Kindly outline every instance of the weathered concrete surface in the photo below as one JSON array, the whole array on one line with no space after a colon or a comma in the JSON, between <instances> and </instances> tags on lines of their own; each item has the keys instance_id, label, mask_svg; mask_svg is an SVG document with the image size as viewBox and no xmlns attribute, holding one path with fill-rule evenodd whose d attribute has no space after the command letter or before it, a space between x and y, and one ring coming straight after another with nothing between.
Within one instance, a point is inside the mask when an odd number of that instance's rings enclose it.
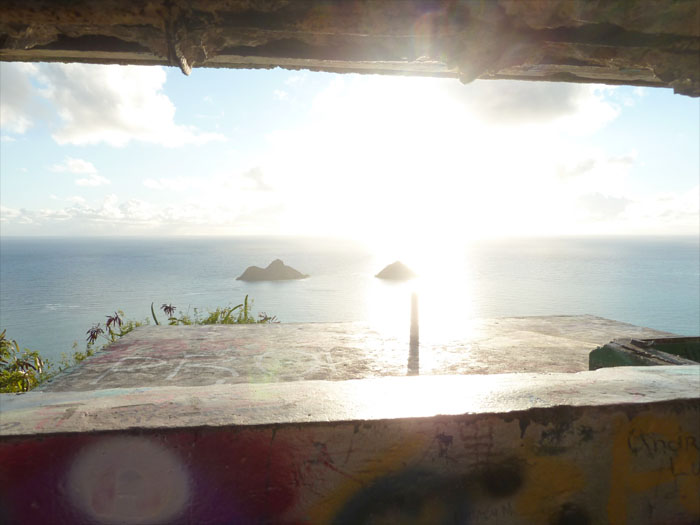
<instances>
[{"instance_id":1,"label":"weathered concrete surface","mask_svg":"<svg viewBox=\"0 0 700 525\"><path fill-rule=\"evenodd\" d=\"M331 523L640 524L697 523L700 518L700 365L609 368L590 372L382 377L341 381L303 381L305 375L335 378L407 373L408 340L386 339L358 324L301 324L203 327L151 327L136 331L39 391L0 395L0 523L104 523ZM659 337L666 334L590 316L493 319L472 322L468 338L450 343L423 342L420 363L434 374L451 369L472 370L476 363L519 365L539 358L538 373L573 357L585 368L589 349L624 333L631 337Z\"/></svg>"},{"instance_id":2,"label":"weathered concrete surface","mask_svg":"<svg viewBox=\"0 0 700 525\"><path fill-rule=\"evenodd\" d=\"M225 385L211 385L205 388L190 386L123 388L85 392L48 392L35 390L22 395L6 394L2 396L0 436L8 436L162 428L166 427L235 426L316 423L335 421L358 421L460 415L470 413L501 413L534 409L612 405L644 404L677 400L698 400L700 396L700 366L688 366L611 368L573 374L510 374L466 376L392 377L333 382L321 381Z\"/></svg>"},{"instance_id":3,"label":"weathered concrete surface","mask_svg":"<svg viewBox=\"0 0 700 525\"><path fill-rule=\"evenodd\" d=\"M3 395L0 429L0 519L5 523L459 523L562 524L584 523L637 524L697 523L700 517L700 366L609 369L575 374L380 378L340 382L316 381L310 382L105 390L92 393L31 392L23 395Z\"/></svg>"},{"instance_id":4,"label":"weathered concrete surface","mask_svg":"<svg viewBox=\"0 0 700 525\"><path fill-rule=\"evenodd\" d=\"M145 3L134 0L78 0L57 3L47 0L6 0L0 3L0 59L5 60L174 65L189 73L191 67L300 68L315 70L457 77L467 82L479 78L508 78L673 87L678 93L700 96L700 6L697 0L657 0L653 2L568 0L373 0L340 2L331 0L232 0L212 1L156 0Z\"/></svg>"},{"instance_id":5,"label":"weathered concrete surface","mask_svg":"<svg viewBox=\"0 0 700 525\"><path fill-rule=\"evenodd\" d=\"M47 391L86 391L98 389L127 387L274 382L324 379L341 380L392 375L407 375L409 363L409 332L403 337L390 337L357 323L321 323L313 324L238 325L228 326L151 326L139 328L41 388ZM640 338L671 336L666 333L592 316L547 316L472 320L464 322L463 338L453 340L421 339L418 359L410 363L421 375L440 374L488 374L514 372L574 372L588 370L590 351L597 347L619 337Z\"/></svg>"}]
</instances>

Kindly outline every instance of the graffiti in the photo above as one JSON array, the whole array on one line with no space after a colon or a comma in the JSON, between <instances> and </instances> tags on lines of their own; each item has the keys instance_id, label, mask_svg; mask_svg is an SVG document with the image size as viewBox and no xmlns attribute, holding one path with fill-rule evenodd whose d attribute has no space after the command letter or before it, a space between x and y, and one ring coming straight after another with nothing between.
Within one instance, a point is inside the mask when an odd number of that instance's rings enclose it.
<instances>
[{"instance_id":1,"label":"graffiti","mask_svg":"<svg viewBox=\"0 0 700 525\"><path fill-rule=\"evenodd\" d=\"M588 525L591 521L588 512L583 508L573 503L565 503L552 517L549 522L553 525Z\"/></svg>"},{"instance_id":2,"label":"graffiti","mask_svg":"<svg viewBox=\"0 0 700 525\"><path fill-rule=\"evenodd\" d=\"M587 442L592 440L594 436L594 430L590 426L586 425L581 425L578 429L578 433L582 442Z\"/></svg>"},{"instance_id":3,"label":"graffiti","mask_svg":"<svg viewBox=\"0 0 700 525\"><path fill-rule=\"evenodd\" d=\"M572 422L564 421L553 424L551 428L546 429L541 432L540 438L538 443L540 453L544 454L555 455L564 452L566 449L566 439L572 431Z\"/></svg>"},{"instance_id":4,"label":"graffiti","mask_svg":"<svg viewBox=\"0 0 700 525\"><path fill-rule=\"evenodd\" d=\"M149 439L136 437L116 437L101 440L82 450L73 463L67 477L67 485L71 502L86 515L99 523L158 523L171 521L182 512L189 496L189 484L187 471L177 457L168 450Z\"/></svg>"},{"instance_id":5,"label":"graffiti","mask_svg":"<svg viewBox=\"0 0 700 525\"><path fill-rule=\"evenodd\" d=\"M487 494L495 498L504 498L514 494L523 486L523 473L524 469L521 461L512 458L503 462L491 464L488 465L481 471L480 476L481 483Z\"/></svg>"},{"instance_id":6,"label":"graffiti","mask_svg":"<svg viewBox=\"0 0 700 525\"><path fill-rule=\"evenodd\" d=\"M494 505L490 502L482 508L476 508L471 511L470 516L470 520L474 523L493 522L498 523L507 522L506 518L511 518L516 514L511 501L501 504Z\"/></svg>"},{"instance_id":7,"label":"graffiti","mask_svg":"<svg viewBox=\"0 0 700 525\"><path fill-rule=\"evenodd\" d=\"M102 381L107 375L119 373L141 371L148 369L160 367L167 365L167 361L151 357L143 356L127 356L119 358L119 360L97 377L90 382L91 385L96 385ZM125 366L127 362L131 362L131 365Z\"/></svg>"},{"instance_id":8,"label":"graffiti","mask_svg":"<svg viewBox=\"0 0 700 525\"><path fill-rule=\"evenodd\" d=\"M433 523L466 523L470 514L470 498L466 479L460 476L443 476L432 472L416 469L410 469L399 473L385 476L376 480L369 486L352 497L332 522L339 524L428 522L428 518Z\"/></svg>"},{"instance_id":9,"label":"graffiti","mask_svg":"<svg viewBox=\"0 0 700 525\"><path fill-rule=\"evenodd\" d=\"M335 524L376 523L467 523L499 518L513 515L512 503L493 504L500 500L514 495L521 487L523 479L521 462L512 458L504 462L463 474L446 475L442 472L417 468L410 468L378 478L351 497L334 519ZM485 507L484 492L488 495Z\"/></svg>"},{"instance_id":10,"label":"graffiti","mask_svg":"<svg viewBox=\"0 0 700 525\"><path fill-rule=\"evenodd\" d=\"M461 444L465 452L475 459L476 462L485 464L491 456L493 448L493 441L492 430L490 426L482 425L466 425L459 428L459 436Z\"/></svg>"},{"instance_id":11,"label":"graffiti","mask_svg":"<svg viewBox=\"0 0 700 525\"><path fill-rule=\"evenodd\" d=\"M445 433L439 433L436 437L439 447L439 457L448 457L447 453L449 448L453 442L453 436L444 434Z\"/></svg>"},{"instance_id":12,"label":"graffiti","mask_svg":"<svg viewBox=\"0 0 700 525\"><path fill-rule=\"evenodd\" d=\"M295 501L293 465L289 460L290 443L279 439L260 439L259 433L193 429L186 431L172 431L115 436L76 434L0 442L0 516L6 524L83 523L104 524L127 523L276 523Z\"/></svg>"},{"instance_id":13,"label":"graffiti","mask_svg":"<svg viewBox=\"0 0 700 525\"><path fill-rule=\"evenodd\" d=\"M542 422L544 411L531 418L524 438L518 417L490 414L390 420L145 430L136 428L130 406L109 408L110 416L132 426L111 434L84 432L6 437L0 439L0 520L4 523L289 523L545 523L555 525L588 525L594 523L696 523L700 515L700 439L696 426L697 410L681 405L665 411L659 408L615 411L586 408L576 412L550 412L551 418ZM77 407L67 404L37 409L41 420L65 421L86 417ZM161 408L155 403L141 413L145 417Z\"/></svg>"},{"instance_id":14,"label":"graffiti","mask_svg":"<svg viewBox=\"0 0 700 525\"><path fill-rule=\"evenodd\" d=\"M143 356L128 356L122 357L96 377L88 384L97 385L110 375L131 373L160 368L161 370L159 376L168 381L174 380L187 369L207 369L217 371L225 377L215 380L216 384L224 383L226 377L239 377L238 373L233 366L229 367L223 366L218 358L214 363L200 362L207 359L214 360L215 356L200 354L185 354L182 358L174 362L158 358Z\"/></svg>"},{"instance_id":15,"label":"graffiti","mask_svg":"<svg viewBox=\"0 0 700 525\"><path fill-rule=\"evenodd\" d=\"M700 450L700 445L696 442L696 438L690 435L678 436L673 440L665 439L657 435L647 434L641 434L637 435L630 433L628 440L628 448L634 455L644 452L651 457L660 454L673 454L682 451Z\"/></svg>"},{"instance_id":16,"label":"graffiti","mask_svg":"<svg viewBox=\"0 0 700 525\"><path fill-rule=\"evenodd\" d=\"M191 358L211 358L211 356L202 354L194 354L190 355L185 355L183 359L181 359L174 369L165 379L169 381L174 380L182 368L205 368L223 371L225 375L229 375L232 377L238 377L239 375L236 369L213 364L191 362ZM219 379L214 383L219 384L224 383L224 379Z\"/></svg>"},{"instance_id":17,"label":"graffiti","mask_svg":"<svg viewBox=\"0 0 700 525\"><path fill-rule=\"evenodd\" d=\"M100 355L70 374L64 381L85 381L93 387L110 380L118 382L127 377L133 379L135 373L148 374L150 382L157 381L175 382L179 384L197 383L198 372L207 372L207 382L211 383L211 374L215 374L219 377L212 383L219 384L233 382L232 379L247 376L263 378L267 381L283 379L288 376L298 379L327 379L329 375L337 375L336 364L329 353L312 353L289 351L284 360L277 352L264 352L258 355L248 356L252 363L244 364L242 356L232 353L222 354L208 353L182 353L178 356L154 352L149 355L133 355L134 351L128 352L120 351L119 355L110 354ZM239 370L247 370L244 374Z\"/></svg>"},{"instance_id":18,"label":"graffiti","mask_svg":"<svg viewBox=\"0 0 700 525\"><path fill-rule=\"evenodd\" d=\"M636 416L632 421L619 422L613 445L613 461L611 467L611 492L608 504L608 515L610 523L614 525L636 521L634 513L638 507L634 501L652 489L677 503L679 514L683 512L697 520L700 515L700 451L697 434L693 435L685 429L678 419L670 416L663 417L650 414ZM694 423L694 431L698 427Z\"/></svg>"},{"instance_id":19,"label":"graffiti","mask_svg":"<svg viewBox=\"0 0 700 525\"><path fill-rule=\"evenodd\" d=\"M352 475L337 467L332 457L328 451L325 443L317 442L313 442L313 446L317 453L309 459L304 460L305 470L307 473L314 467L319 465L338 473L350 479L356 479ZM350 453L351 447L348 448L348 457Z\"/></svg>"}]
</instances>

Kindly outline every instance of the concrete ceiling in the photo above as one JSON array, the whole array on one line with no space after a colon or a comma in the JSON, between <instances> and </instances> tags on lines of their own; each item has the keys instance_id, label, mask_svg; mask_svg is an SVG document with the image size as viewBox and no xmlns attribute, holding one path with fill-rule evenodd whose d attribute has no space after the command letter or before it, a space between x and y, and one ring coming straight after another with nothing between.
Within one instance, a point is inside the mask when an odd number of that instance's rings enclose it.
<instances>
[{"instance_id":1,"label":"concrete ceiling","mask_svg":"<svg viewBox=\"0 0 700 525\"><path fill-rule=\"evenodd\" d=\"M178 66L188 75L193 67L268 68L306 69L323 71L421 75L459 78L465 83L477 78L562 81L670 87L679 93L700 97L700 1L696 0L199 0L75 0L58 2L47 0L0 0L0 61L46 61L160 65Z\"/></svg>"}]
</instances>

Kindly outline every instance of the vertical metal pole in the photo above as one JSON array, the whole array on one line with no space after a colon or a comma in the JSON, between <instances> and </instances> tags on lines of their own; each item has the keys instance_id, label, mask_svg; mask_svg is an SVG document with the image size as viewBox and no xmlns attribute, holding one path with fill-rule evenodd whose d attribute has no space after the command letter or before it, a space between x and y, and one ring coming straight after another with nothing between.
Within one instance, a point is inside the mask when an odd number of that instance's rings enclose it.
<instances>
[{"instance_id":1,"label":"vertical metal pole","mask_svg":"<svg viewBox=\"0 0 700 525\"><path fill-rule=\"evenodd\" d=\"M418 301L418 295L414 291L411 296L411 308L410 331L409 353L408 366L408 371L407 375L419 375L419 324Z\"/></svg>"}]
</instances>

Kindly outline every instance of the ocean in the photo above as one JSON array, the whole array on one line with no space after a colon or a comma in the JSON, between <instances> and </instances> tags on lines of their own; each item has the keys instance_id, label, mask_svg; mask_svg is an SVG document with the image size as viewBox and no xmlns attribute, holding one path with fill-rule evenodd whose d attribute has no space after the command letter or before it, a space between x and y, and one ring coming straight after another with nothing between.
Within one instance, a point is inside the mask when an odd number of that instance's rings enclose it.
<instances>
[{"instance_id":1,"label":"ocean","mask_svg":"<svg viewBox=\"0 0 700 525\"><path fill-rule=\"evenodd\" d=\"M411 293L418 293L422 338L443 339L459 336L465 320L482 317L591 314L682 335L700 335L700 241L697 237L635 238L560 238L457 242L444 254L435 249L415 250L405 263L419 271L421 278L402 284L380 281L373 276L400 256L353 241L326 239L258 237L216 238L0 238L0 329L22 346L39 351L53 361L58 361L62 352L71 353L74 341L83 349L86 329L120 309L132 320L150 318L150 305L174 304L178 313L200 311L241 303L247 294L254 301L253 312L264 312L284 323L358 321L385 332L408 331ZM235 280L249 265L266 266L276 257L310 277L299 281L251 283Z\"/></svg>"}]
</instances>

